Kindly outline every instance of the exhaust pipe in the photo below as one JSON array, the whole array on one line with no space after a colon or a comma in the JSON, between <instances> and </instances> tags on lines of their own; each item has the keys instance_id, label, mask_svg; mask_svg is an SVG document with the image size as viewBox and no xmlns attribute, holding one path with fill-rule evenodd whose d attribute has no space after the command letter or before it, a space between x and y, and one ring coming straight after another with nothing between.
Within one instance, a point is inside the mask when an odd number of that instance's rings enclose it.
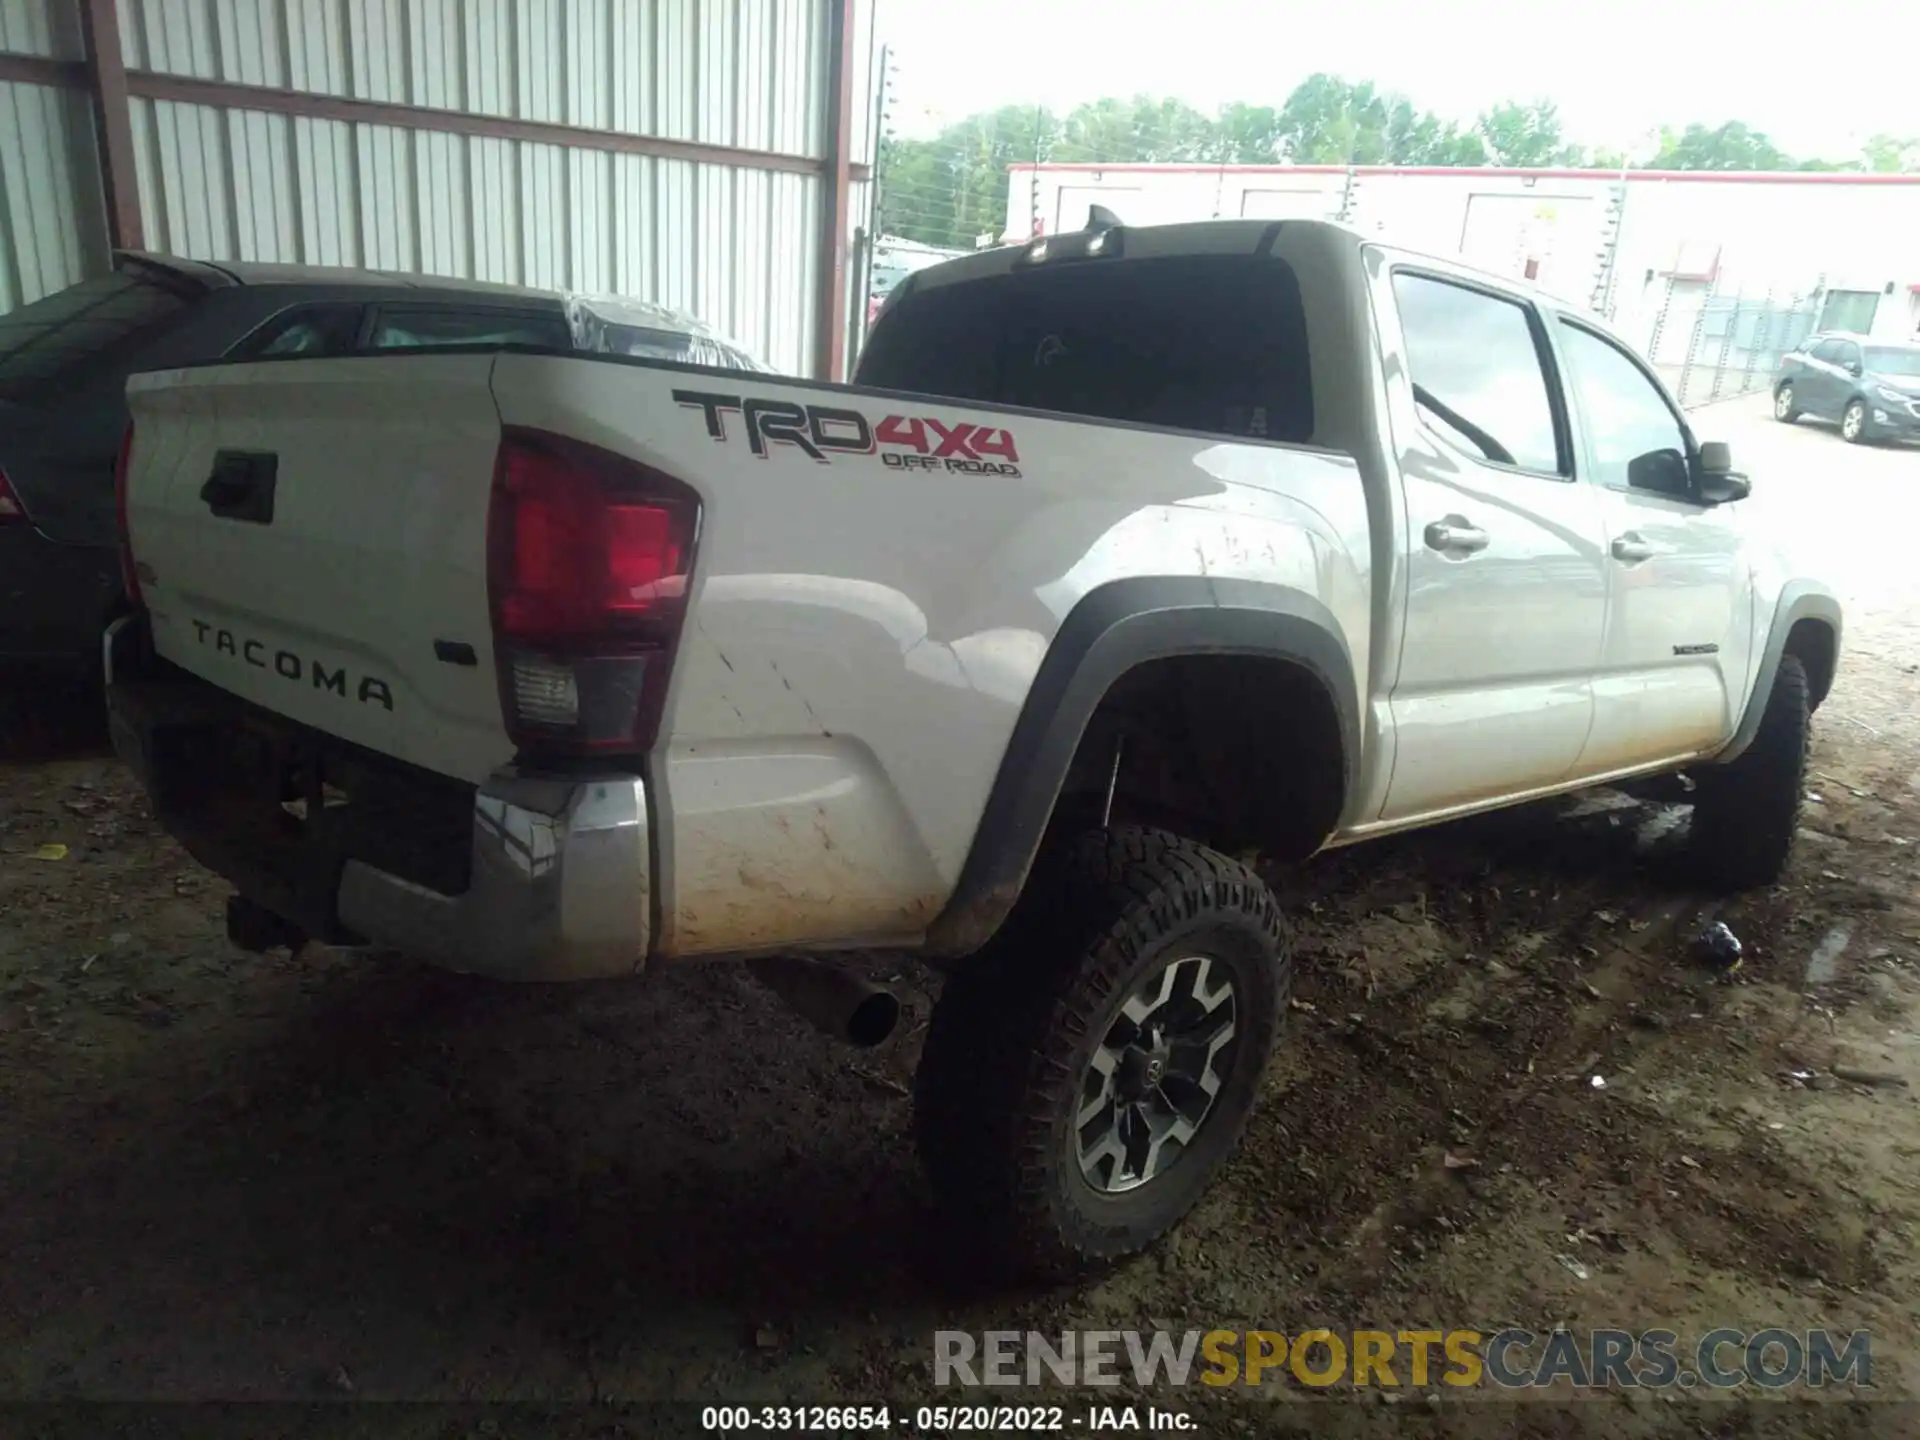
<instances>
[{"instance_id":1,"label":"exhaust pipe","mask_svg":"<svg viewBox=\"0 0 1920 1440\"><path fill-rule=\"evenodd\" d=\"M892 1034L900 1014L900 1001L891 991L867 981L836 964L797 956L780 956L746 961L747 968L758 980L818 1029L837 1040L862 1048L877 1046Z\"/></svg>"}]
</instances>

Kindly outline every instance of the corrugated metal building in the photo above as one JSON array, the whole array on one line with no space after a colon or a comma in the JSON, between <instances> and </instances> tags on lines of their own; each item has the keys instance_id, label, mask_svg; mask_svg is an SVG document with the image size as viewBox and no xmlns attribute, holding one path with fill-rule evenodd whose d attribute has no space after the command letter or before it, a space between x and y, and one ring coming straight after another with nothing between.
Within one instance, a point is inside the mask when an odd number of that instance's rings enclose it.
<instances>
[{"instance_id":1,"label":"corrugated metal building","mask_svg":"<svg viewBox=\"0 0 1920 1440\"><path fill-rule=\"evenodd\" d=\"M871 156L871 0L0 0L0 310L29 301L107 266L113 244L199 258L366 266L634 296L692 311L786 370L815 374L837 369L853 317L844 277L851 232L866 224Z\"/></svg>"},{"instance_id":2,"label":"corrugated metal building","mask_svg":"<svg viewBox=\"0 0 1920 1440\"><path fill-rule=\"evenodd\" d=\"M1855 326L1906 339L1920 327L1920 175L1326 167L1015 165L1009 175L1008 240L1084 225L1090 204L1102 203L1131 225L1227 217L1336 219L1417 249L1461 256L1485 269L1531 279L1547 291L1605 313L1648 350L1687 335L1686 306L1698 309L1706 294L1821 298L1820 323Z\"/></svg>"}]
</instances>

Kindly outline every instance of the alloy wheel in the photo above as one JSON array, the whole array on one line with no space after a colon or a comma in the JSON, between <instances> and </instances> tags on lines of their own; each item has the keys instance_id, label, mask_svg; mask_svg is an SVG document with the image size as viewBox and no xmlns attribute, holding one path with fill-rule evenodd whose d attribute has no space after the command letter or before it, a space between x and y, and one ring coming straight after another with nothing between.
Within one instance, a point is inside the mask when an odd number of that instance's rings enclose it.
<instances>
[{"instance_id":1,"label":"alloy wheel","mask_svg":"<svg viewBox=\"0 0 1920 1440\"><path fill-rule=\"evenodd\" d=\"M1147 1183L1172 1165L1200 1134L1231 1066L1238 1008L1234 977L1226 964L1204 956L1187 956L1171 960L1144 978L1123 1004L1083 1072L1075 1121L1076 1151L1083 1179L1097 1192L1120 1193Z\"/></svg>"}]
</instances>

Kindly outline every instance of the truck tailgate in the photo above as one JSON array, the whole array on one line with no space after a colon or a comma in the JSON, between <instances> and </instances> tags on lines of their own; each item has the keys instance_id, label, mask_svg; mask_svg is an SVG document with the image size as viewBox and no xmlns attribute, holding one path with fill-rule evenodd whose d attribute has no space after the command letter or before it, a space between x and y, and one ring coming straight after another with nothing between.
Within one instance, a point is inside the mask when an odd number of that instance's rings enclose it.
<instances>
[{"instance_id":1,"label":"truck tailgate","mask_svg":"<svg viewBox=\"0 0 1920 1440\"><path fill-rule=\"evenodd\" d=\"M370 749L476 783L514 753L501 719L490 633L485 566L489 492L501 425L490 388L493 354L285 361L188 369L137 376L128 385L135 439L128 481L128 527L156 647L163 657L251 702Z\"/></svg>"}]
</instances>

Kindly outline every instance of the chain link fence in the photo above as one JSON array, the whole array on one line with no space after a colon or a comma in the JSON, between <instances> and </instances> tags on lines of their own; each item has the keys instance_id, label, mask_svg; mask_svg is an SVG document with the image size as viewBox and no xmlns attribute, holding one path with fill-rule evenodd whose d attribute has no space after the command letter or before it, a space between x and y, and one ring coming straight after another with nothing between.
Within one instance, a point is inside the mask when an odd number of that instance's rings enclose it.
<instances>
[{"instance_id":1,"label":"chain link fence","mask_svg":"<svg viewBox=\"0 0 1920 1440\"><path fill-rule=\"evenodd\" d=\"M1803 287L1742 285L1716 280L1690 280L1670 276L1662 280L1649 318L1643 352L1683 406L1690 408L1767 390L1784 356L1796 348L1815 330L1820 310L1821 288L1817 281Z\"/></svg>"}]
</instances>

